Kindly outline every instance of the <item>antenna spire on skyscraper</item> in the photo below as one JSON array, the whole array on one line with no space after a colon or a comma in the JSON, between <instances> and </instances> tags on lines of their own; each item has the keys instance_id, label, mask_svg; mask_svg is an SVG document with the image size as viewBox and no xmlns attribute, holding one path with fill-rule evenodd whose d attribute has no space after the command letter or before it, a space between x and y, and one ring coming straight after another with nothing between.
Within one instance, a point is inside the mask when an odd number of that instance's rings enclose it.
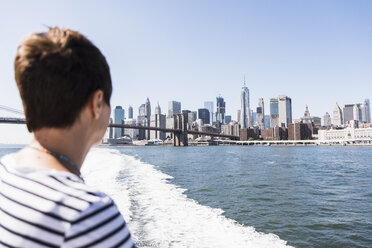
<instances>
[{"instance_id":1,"label":"antenna spire on skyscraper","mask_svg":"<svg viewBox=\"0 0 372 248\"><path fill-rule=\"evenodd\" d=\"M244 80L243 78L244 87L246 87L246 83L245 74L244 75Z\"/></svg>"}]
</instances>

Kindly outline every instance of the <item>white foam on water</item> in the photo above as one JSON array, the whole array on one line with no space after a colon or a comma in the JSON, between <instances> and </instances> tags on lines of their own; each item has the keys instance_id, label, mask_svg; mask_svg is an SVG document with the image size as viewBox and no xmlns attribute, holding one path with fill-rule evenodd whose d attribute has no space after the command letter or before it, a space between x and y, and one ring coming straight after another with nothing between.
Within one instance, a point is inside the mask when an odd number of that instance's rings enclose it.
<instances>
[{"instance_id":1,"label":"white foam on water","mask_svg":"<svg viewBox=\"0 0 372 248\"><path fill-rule=\"evenodd\" d=\"M201 205L183 194L185 190L167 181L172 177L161 172L152 165L144 163L134 157L122 154L115 150L96 148L89 153L83 168L83 174L87 183L96 187L108 194L114 199L125 218L132 233L133 238L139 247L158 247L162 248L175 247L237 247L287 247L286 242L274 234L266 234L258 232L252 227L241 225L235 221L224 217L222 210Z\"/></svg>"},{"instance_id":2,"label":"white foam on water","mask_svg":"<svg viewBox=\"0 0 372 248\"><path fill-rule=\"evenodd\" d=\"M116 204L122 213L122 214L127 221L130 221L132 214L130 210L131 205L130 204L129 192L127 188L129 186L123 182L116 180L117 177L125 162L119 155L118 151L114 150L103 149L97 148L99 149L92 149L89 153L82 167L82 174L84 179L87 184L107 194L114 199Z\"/></svg>"}]
</instances>

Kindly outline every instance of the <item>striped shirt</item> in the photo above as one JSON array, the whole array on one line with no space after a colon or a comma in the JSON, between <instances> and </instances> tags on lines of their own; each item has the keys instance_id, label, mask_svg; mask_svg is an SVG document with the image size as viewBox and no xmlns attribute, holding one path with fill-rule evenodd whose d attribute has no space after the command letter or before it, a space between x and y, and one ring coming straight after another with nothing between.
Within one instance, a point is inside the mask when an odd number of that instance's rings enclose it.
<instances>
[{"instance_id":1,"label":"striped shirt","mask_svg":"<svg viewBox=\"0 0 372 248\"><path fill-rule=\"evenodd\" d=\"M27 167L17 167L15 160L12 155L6 155L1 159L0 166L0 247L25 247L29 248L46 247L121 247L130 248L135 247L125 221L111 198L100 192L92 190L78 177L70 173L47 169L39 169Z\"/></svg>"}]
</instances>

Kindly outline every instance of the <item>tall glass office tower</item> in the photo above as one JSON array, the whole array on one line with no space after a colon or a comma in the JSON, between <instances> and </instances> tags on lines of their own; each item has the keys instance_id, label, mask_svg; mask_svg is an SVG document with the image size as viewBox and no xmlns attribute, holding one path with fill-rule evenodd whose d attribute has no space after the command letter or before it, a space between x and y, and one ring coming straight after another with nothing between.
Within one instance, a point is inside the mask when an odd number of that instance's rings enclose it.
<instances>
[{"instance_id":1,"label":"tall glass office tower","mask_svg":"<svg viewBox=\"0 0 372 248\"><path fill-rule=\"evenodd\" d=\"M249 90L246 86L244 80L244 86L242 87L241 96L241 101L240 122L241 128L249 128L250 126L251 121L250 108L250 103Z\"/></svg>"},{"instance_id":2,"label":"tall glass office tower","mask_svg":"<svg viewBox=\"0 0 372 248\"><path fill-rule=\"evenodd\" d=\"M280 95L278 98L279 102L279 122L280 126L285 125L285 127L288 127L288 124L292 123L292 105L291 98L288 98L290 97L284 95Z\"/></svg>"},{"instance_id":3,"label":"tall glass office tower","mask_svg":"<svg viewBox=\"0 0 372 248\"><path fill-rule=\"evenodd\" d=\"M217 108L216 117L216 121L221 123L222 124L226 123L225 122L225 106L226 104L223 98L223 97L220 96L216 98L217 102Z\"/></svg>"},{"instance_id":4,"label":"tall glass office tower","mask_svg":"<svg viewBox=\"0 0 372 248\"><path fill-rule=\"evenodd\" d=\"M213 119L214 113L214 105L213 101L205 101L204 104L204 108L208 109L210 114L210 124L213 124L214 117Z\"/></svg>"},{"instance_id":5,"label":"tall glass office tower","mask_svg":"<svg viewBox=\"0 0 372 248\"><path fill-rule=\"evenodd\" d=\"M115 110L114 111L114 123L117 124L123 124L123 121L125 117L125 113L124 109L120 106L116 106ZM122 137L122 129L120 128L115 128L114 134L114 138L117 138Z\"/></svg>"}]
</instances>

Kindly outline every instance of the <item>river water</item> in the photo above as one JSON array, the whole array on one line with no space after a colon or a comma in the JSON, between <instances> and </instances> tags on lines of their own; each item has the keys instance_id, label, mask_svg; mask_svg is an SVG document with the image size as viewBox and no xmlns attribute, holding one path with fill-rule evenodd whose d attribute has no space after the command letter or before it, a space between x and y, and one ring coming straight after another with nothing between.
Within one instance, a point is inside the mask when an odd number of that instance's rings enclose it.
<instances>
[{"instance_id":1,"label":"river water","mask_svg":"<svg viewBox=\"0 0 372 248\"><path fill-rule=\"evenodd\" d=\"M303 147L215 146L213 147L97 147L90 152L83 167L83 174L87 182L112 196L121 210L139 247L324 247L372 247L372 147ZM1 146L0 155L16 151L19 147Z\"/></svg>"}]
</instances>

